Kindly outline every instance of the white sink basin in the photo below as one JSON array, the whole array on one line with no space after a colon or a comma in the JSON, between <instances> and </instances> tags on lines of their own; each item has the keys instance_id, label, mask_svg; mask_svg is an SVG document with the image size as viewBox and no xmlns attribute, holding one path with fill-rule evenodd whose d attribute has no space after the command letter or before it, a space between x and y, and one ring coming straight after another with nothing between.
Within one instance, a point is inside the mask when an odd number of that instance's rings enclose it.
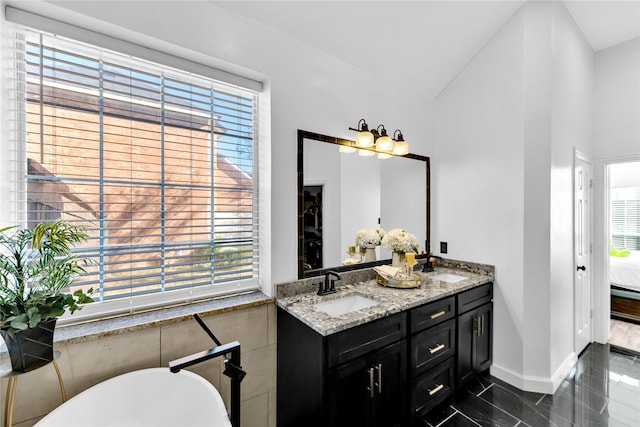
<instances>
[{"instance_id":1,"label":"white sink basin","mask_svg":"<svg viewBox=\"0 0 640 427\"><path fill-rule=\"evenodd\" d=\"M315 304L314 307L319 310L324 312L331 316L335 317L366 308L372 307L380 304L376 301L358 294L350 294L350 295L335 299Z\"/></svg>"},{"instance_id":2,"label":"white sink basin","mask_svg":"<svg viewBox=\"0 0 640 427\"><path fill-rule=\"evenodd\" d=\"M449 273L441 273L430 277L432 278L430 279L437 280L452 283L458 282L467 279L467 277L453 274Z\"/></svg>"}]
</instances>

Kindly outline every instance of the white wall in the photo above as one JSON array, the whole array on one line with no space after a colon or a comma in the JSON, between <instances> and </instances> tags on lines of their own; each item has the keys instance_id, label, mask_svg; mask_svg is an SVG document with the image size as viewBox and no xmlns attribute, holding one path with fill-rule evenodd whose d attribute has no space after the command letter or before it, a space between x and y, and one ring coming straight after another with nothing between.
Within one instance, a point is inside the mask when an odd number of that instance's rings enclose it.
<instances>
[{"instance_id":1,"label":"white wall","mask_svg":"<svg viewBox=\"0 0 640 427\"><path fill-rule=\"evenodd\" d=\"M533 2L525 5L483 49L437 99L435 174L437 178L435 205L438 227L434 241L448 241L450 258L469 259L496 265L494 309L494 362L491 373L524 389L549 392L556 388L573 359L573 265L572 170L574 146L590 154L591 93L593 68L592 52L563 5Z\"/></svg>"},{"instance_id":2,"label":"white wall","mask_svg":"<svg viewBox=\"0 0 640 427\"><path fill-rule=\"evenodd\" d=\"M597 159L606 159L617 158L630 155L637 155L640 151L640 37L600 51L595 54L595 92L594 99L595 111L594 134L595 143L594 154Z\"/></svg>"},{"instance_id":3,"label":"white wall","mask_svg":"<svg viewBox=\"0 0 640 427\"><path fill-rule=\"evenodd\" d=\"M553 377L564 376L564 372L553 372L562 368L573 350L574 327L573 308L574 255L573 224L574 149L593 159L593 137L592 133L593 111L594 55L589 44L564 5L560 3L553 3L552 83L551 114L552 128L551 141L550 222L550 291L549 295L550 313L550 373Z\"/></svg>"},{"instance_id":4,"label":"white wall","mask_svg":"<svg viewBox=\"0 0 640 427\"><path fill-rule=\"evenodd\" d=\"M594 99L594 148L595 166L594 175L595 209L594 218L595 226L594 257L595 261L594 280L594 307L595 311L594 338L599 342L607 342L609 335L609 319L610 315L608 273L608 257L607 213L605 196L606 182L605 170L606 164L623 160L640 160L640 37L600 51L595 54Z\"/></svg>"},{"instance_id":5,"label":"white wall","mask_svg":"<svg viewBox=\"0 0 640 427\"><path fill-rule=\"evenodd\" d=\"M342 215L341 245L332 247L334 253L337 249L340 261L327 266L336 266L341 264L341 260L347 257L347 245L354 244L357 231L364 228L378 229L378 219L381 214L381 161L374 157L361 157L356 153L342 154L341 167L343 179L342 208L339 214ZM376 247L376 255L380 260L380 247Z\"/></svg>"},{"instance_id":6,"label":"white wall","mask_svg":"<svg viewBox=\"0 0 640 427\"><path fill-rule=\"evenodd\" d=\"M360 69L313 49L274 30L204 1L163 2L161 7L150 8L147 1L114 2L110 1L52 1L7 1L24 9L39 11L43 14L172 53L209 62L267 79L267 88L270 94L271 120L265 131L270 133L271 181L271 249L264 260L271 266L271 283L297 279L296 129L301 129L341 137L354 137L353 132L346 130L364 116L369 123L383 123L394 128L400 128L408 140L413 135L425 135L423 130L432 128L432 103L417 97L410 91L394 86L394 82L377 80L367 69ZM431 141L426 139L412 141L411 151L423 155L431 154Z\"/></svg>"},{"instance_id":7,"label":"white wall","mask_svg":"<svg viewBox=\"0 0 640 427\"><path fill-rule=\"evenodd\" d=\"M426 171L426 166L423 161L403 158L391 158L381 163L382 174L382 181L380 186L384 203L381 208L381 225L386 232L394 228L400 228L415 235L418 239L419 245L419 251L425 250L426 230L426 206L424 202ZM381 259L388 259L392 257L392 253L381 246Z\"/></svg>"},{"instance_id":8,"label":"white wall","mask_svg":"<svg viewBox=\"0 0 640 427\"><path fill-rule=\"evenodd\" d=\"M457 77L437 99L436 122L436 149L432 162L434 170L434 188L432 203L437 226L434 230L434 249L438 248L438 241L448 241L448 257L496 265L496 281L494 285L494 366L501 366L516 373L523 372L523 298L523 179L524 152L523 147L523 36L524 20L521 11L506 25Z\"/></svg>"}]
</instances>

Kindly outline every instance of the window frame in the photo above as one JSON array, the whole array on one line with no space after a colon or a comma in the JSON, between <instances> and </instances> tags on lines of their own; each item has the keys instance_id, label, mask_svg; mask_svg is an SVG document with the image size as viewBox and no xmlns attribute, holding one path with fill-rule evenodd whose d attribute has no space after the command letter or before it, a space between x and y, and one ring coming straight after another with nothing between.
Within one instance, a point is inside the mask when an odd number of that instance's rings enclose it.
<instances>
[{"instance_id":1,"label":"window frame","mask_svg":"<svg viewBox=\"0 0 640 427\"><path fill-rule=\"evenodd\" d=\"M640 188L634 187L618 188L614 189L610 202L609 212L610 220L610 231L611 246L615 248L626 248L638 251L640 248ZM622 244L615 243L621 240ZM631 246L627 243L633 243Z\"/></svg>"},{"instance_id":2,"label":"window frame","mask_svg":"<svg viewBox=\"0 0 640 427\"><path fill-rule=\"evenodd\" d=\"M154 308L198 301L209 298L230 295L260 289L268 295L271 291L269 283L270 267L261 261L259 265L259 273L251 287L241 286L236 282L216 284L212 293L201 289L187 289L183 291L173 291L170 298L165 294L155 294L137 298L138 303L134 308L130 303L130 298L99 304L89 304L71 317L67 314L60 319L60 324L71 323L117 314L128 313L134 313ZM257 157L255 174L257 181L256 189L258 196L257 204L259 212L258 219L260 234L257 257L263 258L264 249L269 247L269 241L270 233L268 227L270 220L265 213L270 205L270 189L264 174L270 172L270 157L264 154L267 140L261 132L257 132L255 145L261 147L253 154ZM257 111L259 123L264 123L268 118L269 109L264 107L262 101L269 98L267 93L258 91L258 107ZM249 82L250 86L262 88L261 81L256 85L255 81L214 68L211 73L217 76L235 76L233 81ZM172 62L184 63L197 68L207 67L199 63L168 55ZM57 26L61 25L64 27L70 25L36 15L36 22L44 19L47 23L46 28L53 22ZM116 44L125 44L138 50L141 46L117 39ZM162 52L151 50L154 56L165 56ZM28 12L19 11L22 17L27 16L34 19ZM12 8L7 6L7 17L16 11L11 12ZM110 38L102 34L97 34L98 39ZM6 114L3 114L3 126L6 122ZM74 31L78 32L78 27L71 25ZM7 81L3 74L3 84ZM261 125L257 124L257 129L261 130ZM80 28L81 32L90 31ZM4 188L0 194L5 193Z\"/></svg>"}]
</instances>

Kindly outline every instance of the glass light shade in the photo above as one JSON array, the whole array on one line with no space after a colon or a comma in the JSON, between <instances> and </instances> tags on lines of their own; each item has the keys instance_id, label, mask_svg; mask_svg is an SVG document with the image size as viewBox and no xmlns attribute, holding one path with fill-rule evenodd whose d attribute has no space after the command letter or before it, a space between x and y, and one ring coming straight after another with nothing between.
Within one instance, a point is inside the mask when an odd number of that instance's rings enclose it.
<instances>
[{"instance_id":1,"label":"glass light shade","mask_svg":"<svg viewBox=\"0 0 640 427\"><path fill-rule=\"evenodd\" d=\"M374 155L376 154L375 151L359 149L358 152L359 156L365 157L369 157Z\"/></svg>"},{"instance_id":2,"label":"glass light shade","mask_svg":"<svg viewBox=\"0 0 640 427\"><path fill-rule=\"evenodd\" d=\"M390 157L394 157L390 154L386 153L378 153L377 156L377 158L382 160L392 158Z\"/></svg>"},{"instance_id":3,"label":"glass light shade","mask_svg":"<svg viewBox=\"0 0 640 427\"><path fill-rule=\"evenodd\" d=\"M394 143L392 139L388 136L381 136L376 142L376 148L378 151L385 152L389 152L393 149L394 145Z\"/></svg>"},{"instance_id":4,"label":"glass light shade","mask_svg":"<svg viewBox=\"0 0 640 427\"><path fill-rule=\"evenodd\" d=\"M356 151L356 148L352 146L344 145L339 145L339 152L342 153L352 153Z\"/></svg>"},{"instance_id":5,"label":"glass light shade","mask_svg":"<svg viewBox=\"0 0 640 427\"><path fill-rule=\"evenodd\" d=\"M356 144L358 147L362 147L364 148L373 146L374 142L374 137L372 133L368 131L360 131L356 136Z\"/></svg>"},{"instance_id":6,"label":"glass light shade","mask_svg":"<svg viewBox=\"0 0 640 427\"><path fill-rule=\"evenodd\" d=\"M393 154L398 155L405 155L409 153L409 146L407 142L403 140L400 140L395 142L393 149Z\"/></svg>"}]
</instances>

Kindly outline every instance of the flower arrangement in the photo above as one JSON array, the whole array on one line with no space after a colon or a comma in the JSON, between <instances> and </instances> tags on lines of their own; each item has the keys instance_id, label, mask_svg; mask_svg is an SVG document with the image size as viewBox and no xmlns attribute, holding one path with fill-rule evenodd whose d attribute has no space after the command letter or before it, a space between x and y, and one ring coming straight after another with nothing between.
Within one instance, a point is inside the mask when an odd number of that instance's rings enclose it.
<instances>
[{"instance_id":1,"label":"flower arrangement","mask_svg":"<svg viewBox=\"0 0 640 427\"><path fill-rule=\"evenodd\" d=\"M418 252L419 244L416 236L396 227L385 234L381 241L382 245L388 250L397 253Z\"/></svg>"},{"instance_id":2,"label":"flower arrangement","mask_svg":"<svg viewBox=\"0 0 640 427\"><path fill-rule=\"evenodd\" d=\"M361 229L357 231L355 238L355 242L357 246L363 247L372 246L376 246L380 245L385 234L384 230L380 228L376 229Z\"/></svg>"}]
</instances>

